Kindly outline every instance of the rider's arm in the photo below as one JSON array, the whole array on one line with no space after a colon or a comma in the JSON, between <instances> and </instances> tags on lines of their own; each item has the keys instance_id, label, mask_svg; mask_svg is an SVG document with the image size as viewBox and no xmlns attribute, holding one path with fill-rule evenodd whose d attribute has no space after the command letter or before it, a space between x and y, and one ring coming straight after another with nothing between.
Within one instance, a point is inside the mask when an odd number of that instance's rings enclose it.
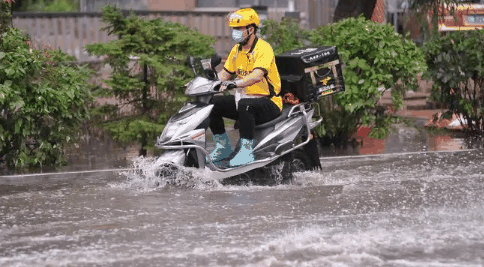
<instances>
[{"instance_id":1,"label":"rider's arm","mask_svg":"<svg viewBox=\"0 0 484 267\"><path fill-rule=\"evenodd\" d=\"M223 69L221 69L223 70L219 72L218 76L221 81L225 81L230 80L232 76L227 70Z\"/></svg>"},{"instance_id":2,"label":"rider's arm","mask_svg":"<svg viewBox=\"0 0 484 267\"><path fill-rule=\"evenodd\" d=\"M221 81L227 81L232 79L232 76L235 76L236 72L236 70L235 61L233 60L237 53L238 45L235 45L232 49L226 61L225 62L223 69L218 73L218 76Z\"/></svg>"},{"instance_id":3,"label":"rider's arm","mask_svg":"<svg viewBox=\"0 0 484 267\"><path fill-rule=\"evenodd\" d=\"M238 88L244 88L254 84L261 81L264 77L264 71L260 69L255 69L254 71L240 79L235 80L235 82Z\"/></svg>"}]
</instances>

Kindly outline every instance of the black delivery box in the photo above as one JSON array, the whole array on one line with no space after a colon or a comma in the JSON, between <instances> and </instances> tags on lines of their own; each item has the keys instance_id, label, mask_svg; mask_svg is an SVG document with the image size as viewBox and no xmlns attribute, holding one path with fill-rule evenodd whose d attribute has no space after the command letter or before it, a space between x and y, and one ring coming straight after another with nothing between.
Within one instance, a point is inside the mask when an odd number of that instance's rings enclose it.
<instances>
[{"instance_id":1,"label":"black delivery box","mask_svg":"<svg viewBox=\"0 0 484 267\"><path fill-rule=\"evenodd\" d=\"M281 93L282 96L289 92L293 94L303 102L316 102L321 96L331 95L345 90L344 81L342 71L342 63L340 59L335 46L323 46L317 47L302 48L290 51L276 57L276 63L281 79L282 86Z\"/></svg>"}]
</instances>

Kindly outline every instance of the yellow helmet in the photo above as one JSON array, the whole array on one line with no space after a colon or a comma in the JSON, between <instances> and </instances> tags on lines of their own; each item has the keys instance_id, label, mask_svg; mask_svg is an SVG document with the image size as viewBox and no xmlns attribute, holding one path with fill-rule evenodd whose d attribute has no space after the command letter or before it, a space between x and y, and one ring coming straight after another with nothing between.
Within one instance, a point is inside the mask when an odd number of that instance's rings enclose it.
<instances>
[{"instance_id":1,"label":"yellow helmet","mask_svg":"<svg viewBox=\"0 0 484 267\"><path fill-rule=\"evenodd\" d=\"M260 26L260 20L258 14L251 8L243 8L245 9L240 9L234 12L229 15L229 27L244 27L249 25L254 24L258 27Z\"/></svg>"}]
</instances>

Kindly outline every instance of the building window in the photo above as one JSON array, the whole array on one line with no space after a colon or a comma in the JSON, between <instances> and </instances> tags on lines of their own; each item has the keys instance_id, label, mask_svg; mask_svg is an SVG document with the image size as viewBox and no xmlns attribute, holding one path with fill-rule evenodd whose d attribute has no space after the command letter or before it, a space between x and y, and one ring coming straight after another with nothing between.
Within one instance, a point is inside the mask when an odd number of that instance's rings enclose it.
<instances>
[{"instance_id":1,"label":"building window","mask_svg":"<svg viewBox=\"0 0 484 267\"><path fill-rule=\"evenodd\" d=\"M196 6L199 7L234 7L236 6L235 2L237 1L235 0L196 0Z\"/></svg>"}]
</instances>

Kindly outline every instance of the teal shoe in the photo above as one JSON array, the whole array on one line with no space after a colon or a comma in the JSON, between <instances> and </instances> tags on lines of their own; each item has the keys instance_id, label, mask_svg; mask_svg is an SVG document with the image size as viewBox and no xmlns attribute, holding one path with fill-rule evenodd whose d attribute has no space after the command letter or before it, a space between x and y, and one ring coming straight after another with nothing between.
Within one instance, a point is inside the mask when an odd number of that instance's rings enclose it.
<instances>
[{"instance_id":1,"label":"teal shoe","mask_svg":"<svg viewBox=\"0 0 484 267\"><path fill-rule=\"evenodd\" d=\"M213 163L214 162L220 161L229 157L233 151L231 146L230 143L227 133L222 133L224 134L219 134L213 135L212 139L214 143L215 147L213 151L209 154L209 157Z\"/></svg>"},{"instance_id":2,"label":"teal shoe","mask_svg":"<svg viewBox=\"0 0 484 267\"><path fill-rule=\"evenodd\" d=\"M242 165L246 165L253 162L254 160L253 148L254 144L254 140L246 139L241 137L240 142L240 149L238 153L230 160L229 165L232 167L240 166Z\"/></svg>"}]
</instances>

